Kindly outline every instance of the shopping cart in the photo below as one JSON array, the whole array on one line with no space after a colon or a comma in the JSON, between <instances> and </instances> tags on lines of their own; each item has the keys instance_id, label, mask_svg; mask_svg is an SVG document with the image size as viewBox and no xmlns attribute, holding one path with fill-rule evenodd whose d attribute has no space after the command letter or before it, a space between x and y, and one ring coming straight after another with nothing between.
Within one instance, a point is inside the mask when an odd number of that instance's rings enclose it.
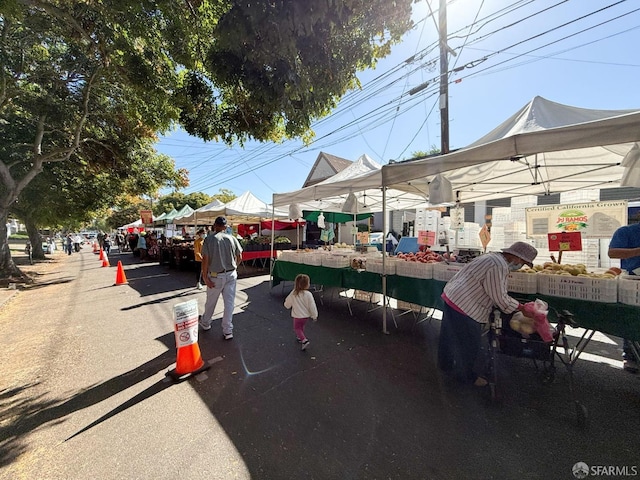
<instances>
[{"instance_id":1,"label":"shopping cart","mask_svg":"<svg viewBox=\"0 0 640 480\"><path fill-rule=\"evenodd\" d=\"M489 324L488 336L489 344L489 354L488 377L492 400L496 400L497 396L498 374L498 354L531 359L536 371L540 373L540 379L543 384L551 384L555 379L557 360L566 367L568 373L570 394L575 410L578 426L583 427L587 426L588 416L587 408L576 399L573 375L573 368L578 357L590 339L583 336L574 347L570 348L569 343L565 330L567 326L574 328L578 326L574 321L572 313L566 310L558 311L550 307L554 313L557 321L552 342L544 342L538 334L534 333L527 338L515 331L508 325L513 314L506 314L497 309L493 311Z\"/></svg>"}]
</instances>

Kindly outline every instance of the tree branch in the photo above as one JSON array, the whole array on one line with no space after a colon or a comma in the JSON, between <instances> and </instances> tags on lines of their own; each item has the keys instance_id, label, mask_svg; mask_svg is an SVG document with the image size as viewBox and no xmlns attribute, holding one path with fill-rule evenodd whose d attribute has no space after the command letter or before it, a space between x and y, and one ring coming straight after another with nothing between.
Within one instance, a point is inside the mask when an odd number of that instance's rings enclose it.
<instances>
[{"instance_id":1,"label":"tree branch","mask_svg":"<svg viewBox=\"0 0 640 480\"><path fill-rule=\"evenodd\" d=\"M51 4L34 0L18 0L18 3L28 7L33 7L41 9L53 17L63 21L73 28L77 32L90 44L95 44L93 39L71 15L55 6Z\"/></svg>"}]
</instances>

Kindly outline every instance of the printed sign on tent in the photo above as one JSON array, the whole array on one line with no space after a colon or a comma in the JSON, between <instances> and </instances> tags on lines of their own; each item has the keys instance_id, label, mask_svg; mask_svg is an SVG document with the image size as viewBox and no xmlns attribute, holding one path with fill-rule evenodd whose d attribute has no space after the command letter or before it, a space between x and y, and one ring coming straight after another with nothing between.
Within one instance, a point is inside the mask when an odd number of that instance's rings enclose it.
<instances>
[{"instance_id":1,"label":"printed sign on tent","mask_svg":"<svg viewBox=\"0 0 640 480\"><path fill-rule=\"evenodd\" d=\"M418 245L434 246L436 239L436 232L432 231L418 231Z\"/></svg>"},{"instance_id":2,"label":"printed sign on tent","mask_svg":"<svg viewBox=\"0 0 640 480\"><path fill-rule=\"evenodd\" d=\"M628 201L607 201L605 202L593 202L577 204L536 206L526 208L526 225L527 237L538 236L545 236L550 232L580 232L584 238L610 238L618 227L627 224Z\"/></svg>"},{"instance_id":3,"label":"printed sign on tent","mask_svg":"<svg viewBox=\"0 0 640 480\"><path fill-rule=\"evenodd\" d=\"M153 218L152 211L150 210L140 210L140 217L143 225L149 225L153 224Z\"/></svg>"},{"instance_id":4,"label":"printed sign on tent","mask_svg":"<svg viewBox=\"0 0 640 480\"><path fill-rule=\"evenodd\" d=\"M552 233L548 234L549 251L582 251L581 234L580 232L562 232L558 233Z\"/></svg>"}]
</instances>

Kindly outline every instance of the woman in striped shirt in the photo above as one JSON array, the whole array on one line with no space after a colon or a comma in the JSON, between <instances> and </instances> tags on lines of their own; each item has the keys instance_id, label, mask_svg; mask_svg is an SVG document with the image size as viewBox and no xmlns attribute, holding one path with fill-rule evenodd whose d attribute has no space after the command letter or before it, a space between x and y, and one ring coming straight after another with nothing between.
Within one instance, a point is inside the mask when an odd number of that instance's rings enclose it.
<instances>
[{"instance_id":1,"label":"woman in striped shirt","mask_svg":"<svg viewBox=\"0 0 640 480\"><path fill-rule=\"evenodd\" d=\"M479 351L483 324L487 323L494 305L507 314L521 309L521 304L507 294L507 278L510 271L519 270L525 263L531 267L538 251L532 246L524 242L516 242L508 248L478 257L464 267L446 284L442 297L445 303L440 334L438 354L438 367L445 372L455 372L456 377L463 382L470 383L480 387L487 385L487 380L476 374L474 368Z\"/></svg>"}]
</instances>

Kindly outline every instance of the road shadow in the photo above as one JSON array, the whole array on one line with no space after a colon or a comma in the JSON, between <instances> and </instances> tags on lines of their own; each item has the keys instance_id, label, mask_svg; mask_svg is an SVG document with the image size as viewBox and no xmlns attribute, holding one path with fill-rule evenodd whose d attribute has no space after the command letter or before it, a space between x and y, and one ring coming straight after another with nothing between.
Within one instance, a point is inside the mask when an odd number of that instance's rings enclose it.
<instances>
[{"instance_id":1,"label":"road shadow","mask_svg":"<svg viewBox=\"0 0 640 480\"><path fill-rule=\"evenodd\" d=\"M27 384L8 390L0 390L0 396L2 407L0 418L0 467L10 464L29 449L23 439L33 432L46 425L54 425L64 421L71 414L101 402L147 379L168 368L175 360L175 352L167 351L139 366L101 383L90 385L66 397L54 399L47 398L43 395L33 395L28 392L38 386L37 382ZM169 382L157 382L101 418L71 436L67 440L76 436L134 405L158 393L172 384ZM163 338L158 338L164 345L170 340ZM173 340L174 336L172 332L166 336Z\"/></svg>"}]
</instances>

